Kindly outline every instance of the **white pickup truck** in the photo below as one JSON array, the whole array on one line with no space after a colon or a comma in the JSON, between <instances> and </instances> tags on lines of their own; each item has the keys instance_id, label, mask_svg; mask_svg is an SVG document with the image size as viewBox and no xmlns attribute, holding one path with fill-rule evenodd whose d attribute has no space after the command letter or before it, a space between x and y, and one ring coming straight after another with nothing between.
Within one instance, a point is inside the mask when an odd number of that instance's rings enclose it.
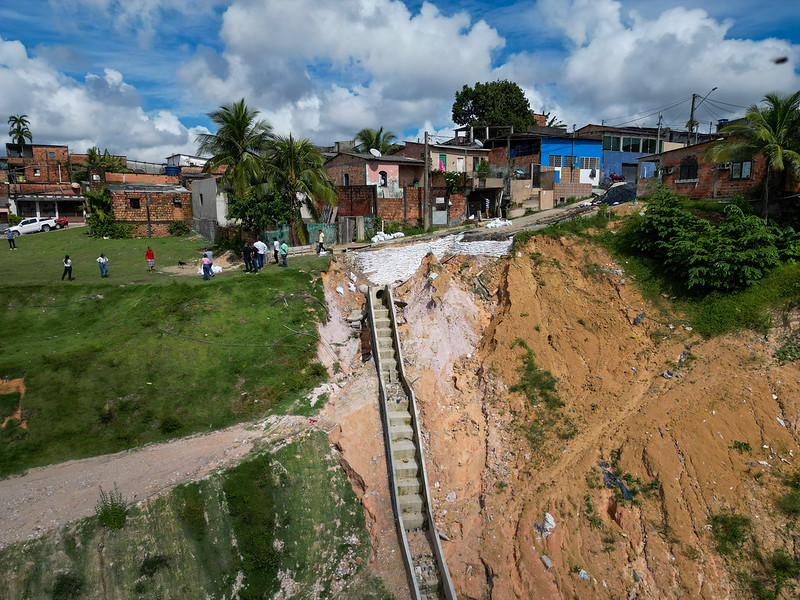
<instances>
[{"instance_id":1,"label":"white pickup truck","mask_svg":"<svg viewBox=\"0 0 800 600\"><path fill-rule=\"evenodd\" d=\"M46 232L52 229L58 229L59 227L54 218L38 217L30 217L22 220L18 225L10 227L9 230L12 231L15 238L23 234L26 234L40 232Z\"/></svg>"}]
</instances>

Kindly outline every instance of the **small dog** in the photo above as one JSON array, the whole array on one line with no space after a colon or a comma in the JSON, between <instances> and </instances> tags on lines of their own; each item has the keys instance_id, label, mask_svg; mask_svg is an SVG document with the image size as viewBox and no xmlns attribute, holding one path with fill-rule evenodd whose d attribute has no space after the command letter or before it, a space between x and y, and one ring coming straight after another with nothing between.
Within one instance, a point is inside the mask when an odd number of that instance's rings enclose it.
<instances>
[{"instance_id":1,"label":"small dog","mask_svg":"<svg viewBox=\"0 0 800 600\"><path fill-rule=\"evenodd\" d=\"M178 263L179 266L186 266L187 264L186 262L182 261L179 260Z\"/></svg>"}]
</instances>

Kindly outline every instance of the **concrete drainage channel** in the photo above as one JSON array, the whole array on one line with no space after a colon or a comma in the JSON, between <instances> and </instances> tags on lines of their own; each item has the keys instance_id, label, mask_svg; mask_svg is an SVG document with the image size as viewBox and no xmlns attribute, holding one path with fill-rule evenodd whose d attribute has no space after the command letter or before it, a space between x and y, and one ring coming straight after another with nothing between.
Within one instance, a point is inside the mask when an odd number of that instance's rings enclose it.
<instances>
[{"instance_id":1,"label":"concrete drainage channel","mask_svg":"<svg viewBox=\"0 0 800 600\"><path fill-rule=\"evenodd\" d=\"M413 598L421 600L456 600L455 594L441 547L432 514L414 394L405 376L391 288L387 287L369 287L366 292L372 337L372 353L375 359L379 380L379 399L383 424L391 493L398 533L403 551Z\"/></svg>"}]
</instances>

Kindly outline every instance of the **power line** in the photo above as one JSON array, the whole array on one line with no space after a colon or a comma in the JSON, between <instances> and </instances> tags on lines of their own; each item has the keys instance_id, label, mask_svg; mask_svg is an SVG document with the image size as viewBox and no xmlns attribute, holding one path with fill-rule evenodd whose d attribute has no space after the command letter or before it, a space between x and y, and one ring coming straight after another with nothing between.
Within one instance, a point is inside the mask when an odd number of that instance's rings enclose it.
<instances>
[{"instance_id":1,"label":"power line","mask_svg":"<svg viewBox=\"0 0 800 600\"><path fill-rule=\"evenodd\" d=\"M606 119L604 120L610 122L631 118L631 120L613 126L625 125L623 124L634 122L643 118L654 115L661 111L664 111L690 100L690 98L686 98L651 110L647 109L645 114L641 112L629 115Z\"/></svg>"}]
</instances>

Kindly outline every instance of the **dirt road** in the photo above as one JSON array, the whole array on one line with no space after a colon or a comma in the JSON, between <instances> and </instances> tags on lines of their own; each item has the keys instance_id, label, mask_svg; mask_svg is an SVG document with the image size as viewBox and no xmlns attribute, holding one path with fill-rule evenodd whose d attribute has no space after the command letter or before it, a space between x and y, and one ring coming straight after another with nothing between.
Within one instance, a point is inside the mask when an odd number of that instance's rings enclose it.
<instances>
[{"instance_id":1,"label":"dirt road","mask_svg":"<svg viewBox=\"0 0 800 600\"><path fill-rule=\"evenodd\" d=\"M256 424L248 423L205 434L200 434L163 444L149 445L138 449L33 469L23 475L0 481L0 548L23 540L35 538L62 524L92 515L99 498L99 486L111 491L115 484L128 502L135 503L168 491L176 485L201 478L213 471L231 464L245 456L261 441L268 441L292 429L310 425L304 417L278 416Z\"/></svg>"}]
</instances>

